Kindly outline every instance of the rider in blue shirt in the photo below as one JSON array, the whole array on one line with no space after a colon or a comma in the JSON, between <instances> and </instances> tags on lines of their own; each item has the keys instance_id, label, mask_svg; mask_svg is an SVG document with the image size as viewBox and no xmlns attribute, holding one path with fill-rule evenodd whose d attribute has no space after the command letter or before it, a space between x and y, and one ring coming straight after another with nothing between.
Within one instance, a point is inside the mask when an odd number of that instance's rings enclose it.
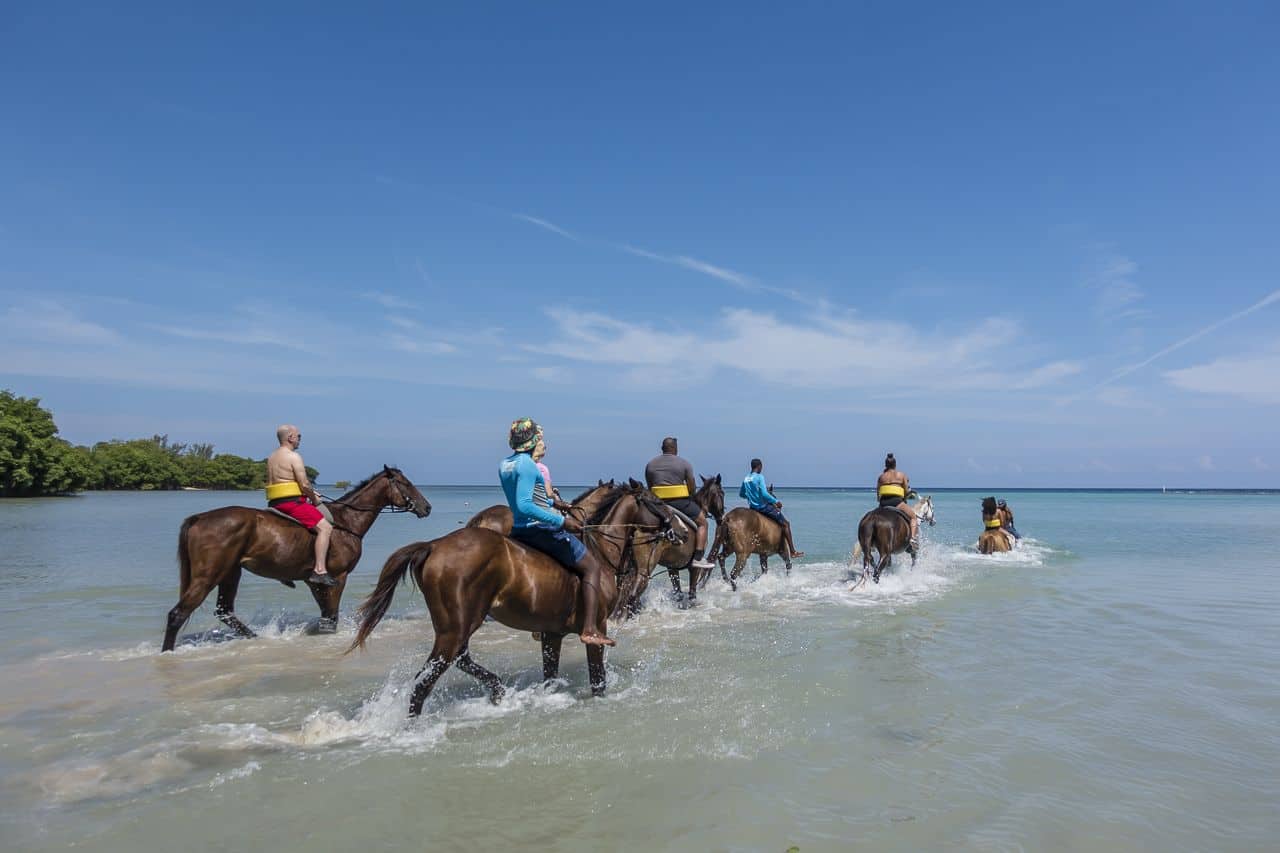
<instances>
[{"instance_id":1,"label":"rider in blue shirt","mask_svg":"<svg viewBox=\"0 0 1280 853\"><path fill-rule=\"evenodd\" d=\"M781 511L782 503L769 492L766 481L762 473L762 461L755 457L751 462L751 473L744 479L738 495L747 500L750 508L770 518L782 526L786 542L793 557L803 557L805 553L795 548L790 524Z\"/></svg>"},{"instance_id":2,"label":"rider in blue shirt","mask_svg":"<svg viewBox=\"0 0 1280 853\"><path fill-rule=\"evenodd\" d=\"M579 637L584 644L615 646L616 642L607 636L607 613L601 614L598 602L602 566L580 540L566 531L566 525L581 530L577 521L548 508L546 483L531 455L541 436L541 428L531 419L525 418L512 422L508 443L515 452L501 461L499 472L500 481L513 516L513 524L510 538L535 550L543 552L580 576L583 593L583 629Z\"/></svg>"}]
</instances>

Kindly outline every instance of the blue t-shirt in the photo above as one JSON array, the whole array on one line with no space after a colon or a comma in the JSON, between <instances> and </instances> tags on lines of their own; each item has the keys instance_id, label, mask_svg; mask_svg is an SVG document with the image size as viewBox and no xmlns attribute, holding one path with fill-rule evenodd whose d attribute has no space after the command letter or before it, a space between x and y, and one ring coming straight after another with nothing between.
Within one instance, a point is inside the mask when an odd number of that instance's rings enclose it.
<instances>
[{"instance_id":1,"label":"blue t-shirt","mask_svg":"<svg viewBox=\"0 0 1280 853\"><path fill-rule=\"evenodd\" d=\"M499 477L509 506L513 514L513 529L536 527L558 530L563 527L564 517L542 505L535 499L535 490L541 490L542 494L546 495L546 486L541 474L529 453L520 451L502 460L499 470Z\"/></svg>"},{"instance_id":2,"label":"blue t-shirt","mask_svg":"<svg viewBox=\"0 0 1280 853\"><path fill-rule=\"evenodd\" d=\"M739 492L739 496L747 500L751 508L758 509L767 506L772 506L779 501L768 492L766 480L761 472L754 472L745 477Z\"/></svg>"}]
</instances>

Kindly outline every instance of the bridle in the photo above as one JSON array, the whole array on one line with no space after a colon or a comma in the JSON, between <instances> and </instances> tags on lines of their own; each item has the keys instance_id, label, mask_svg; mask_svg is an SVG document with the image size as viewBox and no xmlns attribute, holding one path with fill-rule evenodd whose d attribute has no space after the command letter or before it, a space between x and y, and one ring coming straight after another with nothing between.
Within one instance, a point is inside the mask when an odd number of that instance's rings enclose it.
<instances>
[{"instance_id":1,"label":"bridle","mask_svg":"<svg viewBox=\"0 0 1280 853\"><path fill-rule=\"evenodd\" d=\"M346 507L361 512L371 512L395 514L409 512L416 512L417 506L415 500L405 494L394 477L388 477L390 484L396 496L403 502L403 506L398 506L393 503L389 505L369 506L362 506L341 498L331 499L321 495L327 504Z\"/></svg>"},{"instance_id":2,"label":"bridle","mask_svg":"<svg viewBox=\"0 0 1280 853\"><path fill-rule=\"evenodd\" d=\"M663 541L673 543L681 541L680 535L673 526L674 516L669 513L660 512L648 504L636 494L627 495L635 500L639 505L659 519L658 529L646 538L636 538L637 530L648 529L653 525L639 523L582 525L584 538L589 534L608 541L621 544L617 565L609 564L617 577L622 578L639 572L634 557L634 547L638 545L648 545ZM622 534L612 533L610 529L621 527L626 531Z\"/></svg>"}]
</instances>

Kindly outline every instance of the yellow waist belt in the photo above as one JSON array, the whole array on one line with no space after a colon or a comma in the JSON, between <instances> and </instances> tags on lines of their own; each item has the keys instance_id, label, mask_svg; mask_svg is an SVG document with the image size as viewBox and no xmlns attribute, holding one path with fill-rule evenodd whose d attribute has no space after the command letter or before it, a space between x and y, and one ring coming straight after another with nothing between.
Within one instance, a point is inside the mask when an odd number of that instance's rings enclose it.
<instances>
[{"instance_id":1,"label":"yellow waist belt","mask_svg":"<svg viewBox=\"0 0 1280 853\"><path fill-rule=\"evenodd\" d=\"M266 499L270 501L290 497L301 496L302 492L298 482L290 481L267 485L265 489L266 495Z\"/></svg>"},{"instance_id":2,"label":"yellow waist belt","mask_svg":"<svg viewBox=\"0 0 1280 853\"><path fill-rule=\"evenodd\" d=\"M682 483L671 485L656 485L649 487L654 495L661 499L666 500L680 498L688 498L690 495L687 484Z\"/></svg>"},{"instance_id":3,"label":"yellow waist belt","mask_svg":"<svg viewBox=\"0 0 1280 853\"><path fill-rule=\"evenodd\" d=\"M906 493L904 487L898 484L883 484L878 487L878 497L894 497L905 498Z\"/></svg>"},{"instance_id":4,"label":"yellow waist belt","mask_svg":"<svg viewBox=\"0 0 1280 853\"><path fill-rule=\"evenodd\" d=\"M1001 519L995 518L984 521L986 528L1000 528L1002 525Z\"/></svg>"}]
</instances>

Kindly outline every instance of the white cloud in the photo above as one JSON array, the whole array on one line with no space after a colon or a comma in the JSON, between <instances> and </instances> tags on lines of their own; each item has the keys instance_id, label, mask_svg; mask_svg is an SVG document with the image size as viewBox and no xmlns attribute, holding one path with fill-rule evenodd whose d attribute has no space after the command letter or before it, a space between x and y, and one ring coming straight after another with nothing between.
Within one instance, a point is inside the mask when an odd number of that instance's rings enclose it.
<instances>
[{"instance_id":1,"label":"white cloud","mask_svg":"<svg viewBox=\"0 0 1280 853\"><path fill-rule=\"evenodd\" d=\"M1254 402L1269 404L1280 403L1280 351L1258 355L1218 359L1209 363L1165 372L1164 377L1174 386L1188 391L1235 396Z\"/></svg>"},{"instance_id":2,"label":"white cloud","mask_svg":"<svg viewBox=\"0 0 1280 853\"><path fill-rule=\"evenodd\" d=\"M517 219L534 225L568 239L579 243L582 239L577 235L547 220L526 214L520 213L513 213L512 216Z\"/></svg>"},{"instance_id":3,"label":"white cloud","mask_svg":"<svg viewBox=\"0 0 1280 853\"><path fill-rule=\"evenodd\" d=\"M148 327L170 336L194 340L202 340L239 345L260 345L307 351L306 347L297 340L272 331L248 329L238 330L233 328L215 329L199 329L187 327L152 324Z\"/></svg>"},{"instance_id":4,"label":"white cloud","mask_svg":"<svg viewBox=\"0 0 1280 853\"><path fill-rule=\"evenodd\" d=\"M1010 387L1018 390L1037 388L1054 383L1067 377L1081 373L1082 367L1078 362L1062 361L1057 361L1032 370L1023 377L1015 381Z\"/></svg>"},{"instance_id":5,"label":"white cloud","mask_svg":"<svg viewBox=\"0 0 1280 853\"><path fill-rule=\"evenodd\" d=\"M0 318L0 329L6 337L70 345L112 345L122 343L122 338L116 331L83 318L76 312L62 303L51 299L38 299L9 307Z\"/></svg>"},{"instance_id":6,"label":"white cloud","mask_svg":"<svg viewBox=\"0 0 1280 853\"><path fill-rule=\"evenodd\" d=\"M530 350L594 364L621 364L639 368L674 365L692 365L696 371L733 370L746 372L766 381L802 388L876 388L888 393L934 390L1002 389L1039 387L1076 373L1078 366L1059 361L1014 377L999 371L999 355L1018 339L1018 324L1004 318L992 318L961 334L927 333L902 324L816 316L803 323L787 322L772 314L746 309L726 309L712 330L701 335L627 322L602 314L560 309L547 312L558 328L553 344L529 346ZM641 370L632 376L637 381L653 380L652 373Z\"/></svg>"},{"instance_id":7,"label":"white cloud","mask_svg":"<svg viewBox=\"0 0 1280 853\"><path fill-rule=\"evenodd\" d=\"M570 381L572 377L572 373L566 368L558 366L541 366L533 369L532 374L535 378L545 382L560 383L566 383Z\"/></svg>"}]
</instances>

